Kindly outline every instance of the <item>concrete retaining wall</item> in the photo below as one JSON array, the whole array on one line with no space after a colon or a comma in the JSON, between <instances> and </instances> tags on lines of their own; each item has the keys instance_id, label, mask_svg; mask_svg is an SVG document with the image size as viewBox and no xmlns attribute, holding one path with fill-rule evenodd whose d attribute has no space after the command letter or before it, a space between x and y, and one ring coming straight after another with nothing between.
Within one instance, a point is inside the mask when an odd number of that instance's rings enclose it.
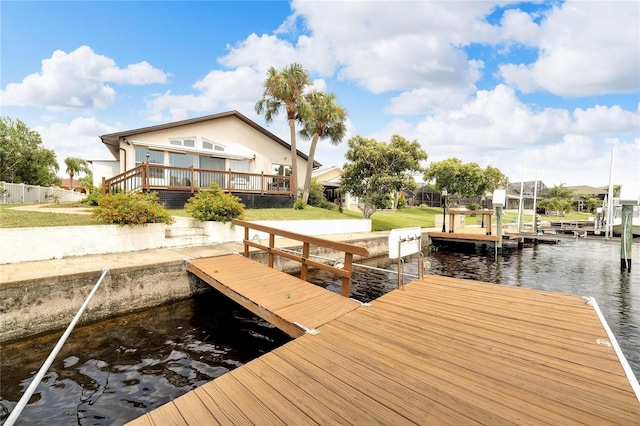
<instances>
[{"instance_id":1,"label":"concrete retaining wall","mask_svg":"<svg viewBox=\"0 0 640 426\"><path fill-rule=\"evenodd\" d=\"M0 313L2 317L2 325L0 329L0 341L13 340L49 331L66 328L101 275L102 271L61 276L24 282L6 283L0 289ZM136 268L114 269L106 276L80 321L85 323L186 298L196 293L210 289L209 286L187 272L183 262L173 262Z\"/></svg>"},{"instance_id":2,"label":"concrete retaining wall","mask_svg":"<svg viewBox=\"0 0 640 426\"><path fill-rule=\"evenodd\" d=\"M95 254L117 253L168 247L164 224L150 224L148 225L129 226L109 225L26 228L0 228L0 264L16 263ZM371 231L371 220L321 220L299 221L255 221L261 224L307 235L321 235L366 232ZM215 244L227 242L241 242L244 237L244 228L216 222L200 222L200 227L204 228L204 234L208 237L207 244ZM257 235L263 241L269 238L267 234L251 230L250 239Z\"/></svg>"},{"instance_id":3,"label":"concrete retaining wall","mask_svg":"<svg viewBox=\"0 0 640 426\"><path fill-rule=\"evenodd\" d=\"M63 257L80 256L92 254L117 253L163 247L165 238L165 224L150 224L143 226L130 226L108 225L25 228L0 228L0 264L26 262L40 260L58 259Z\"/></svg>"},{"instance_id":4,"label":"concrete retaining wall","mask_svg":"<svg viewBox=\"0 0 640 426\"><path fill-rule=\"evenodd\" d=\"M0 317L2 321L0 328L0 342L24 338L45 332L64 329L76 313L99 278L102 271L97 270L91 273L64 275L43 279L6 283L0 287ZM212 291L210 286L187 272L186 267L181 260L159 264L117 269L112 269L101 285L82 318L81 323L90 322L187 298L199 292ZM386 255L388 251L388 241L386 237L361 239L356 236L352 239L344 238L344 242L368 247L371 257ZM293 274L300 272L300 264L281 257L276 257L276 269ZM312 254L334 259L343 259L344 253L314 246ZM266 252L254 252L251 257L266 264ZM290 250L301 250L301 246L291 246Z\"/></svg>"}]
</instances>

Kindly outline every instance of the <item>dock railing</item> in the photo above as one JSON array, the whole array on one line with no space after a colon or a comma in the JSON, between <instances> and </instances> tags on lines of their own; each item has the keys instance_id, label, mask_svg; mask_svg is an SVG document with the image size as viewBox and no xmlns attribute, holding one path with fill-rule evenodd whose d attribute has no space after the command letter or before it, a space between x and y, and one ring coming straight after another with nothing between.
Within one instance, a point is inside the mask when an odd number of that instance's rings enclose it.
<instances>
[{"instance_id":1,"label":"dock railing","mask_svg":"<svg viewBox=\"0 0 640 426\"><path fill-rule=\"evenodd\" d=\"M214 182L224 191L237 193L278 194L291 195L291 176L269 175L263 173L253 173L219 170L199 169L192 167L177 167L160 165L148 163L143 163L135 167L109 179L103 179L102 187L103 195L119 192L130 192L158 190L175 190L195 192L200 189L207 188Z\"/></svg>"},{"instance_id":2,"label":"dock railing","mask_svg":"<svg viewBox=\"0 0 640 426\"><path fill-rule=\"evenodd\" d=\"M349 298L354 255L369 257L369 252L367 248L347 243L338 242L288 231L241 220L235 219L231 222L235 225L244 227L244 256L249 258L249 248L253 247L268 252L268 266L273 268L276 255L301 263L300 279L307 281L309 267L311 267L330 272L340 277L342 282L341 295ZM322 247L344 252L344 259L342 263L342 268L310 259L311 245ZM301 241L303 245L301 255L287 251L281 250L275 247L275 236ZM249 238L251 229L269 234L269 242L266 246Z\"/></svg>"}]
</instances>

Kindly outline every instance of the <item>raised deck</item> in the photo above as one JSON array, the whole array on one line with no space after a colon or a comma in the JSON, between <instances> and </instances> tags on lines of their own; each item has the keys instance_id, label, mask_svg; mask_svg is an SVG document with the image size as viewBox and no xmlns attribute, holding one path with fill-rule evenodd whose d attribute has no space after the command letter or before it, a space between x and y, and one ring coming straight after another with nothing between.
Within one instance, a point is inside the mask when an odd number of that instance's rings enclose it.
<instances>
[{"instance_id":1,"label":"raised deck","mask_svg":"<svg viewBox=\"0 0 640 426\"><path fill-rule=\"evenodd\" d=\"M342 296L237 254L217 257L196 259L187 264L187 269L219 291L242 306L271 323L293 337L298 337L305 333L306 329L312 330L360 306L359 302Z\"/></svg>"},{"instance_id":2,"label":"raised deck","mask_svg":"<svg viewBox=\"0 0 640 426\"><path fill-rule=\"evenodd\" d=\"M593 307L577 296L434 276L428 276L389 293L372 302L372 306L361 306L318 327L319 335L306 334L129 423L135 425L198 424L508 424L638 424L640 417L637 380L624 369L613 347L606 344L611 339ZM223 280L243 283L252 272L230 264ZM283 299L277 279L269 285L275 290L263 289L265 299L273 291L273 299ZM240 284L249 288L268 285L266 275L260 284ZM217 279L222 280L218 266L213 266ZM219 264L226 265L233 259L228 257Z\"/></svg>"}]
</instances>

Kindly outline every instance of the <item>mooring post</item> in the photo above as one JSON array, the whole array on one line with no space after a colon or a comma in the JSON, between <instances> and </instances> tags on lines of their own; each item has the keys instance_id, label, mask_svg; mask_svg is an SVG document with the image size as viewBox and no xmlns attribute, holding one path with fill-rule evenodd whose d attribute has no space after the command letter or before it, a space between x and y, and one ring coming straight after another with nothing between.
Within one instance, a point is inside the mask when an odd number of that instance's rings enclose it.
<instances>
[{"instance_id":1,"label":"mooring post","mask_svg":"<svg viewBox=\"0 0 640 426\"><path fill-rule=\"evenodd\" d=\"M632 252L632 239L633 235L632 222L634 206L640 205L640 185L636 186L624 182L621 186L619 196L619 202L621 206L621 250L620 259L621 271L626 271L631 272Z\"/></svg>"},{"instance_id":2,"label":"mooring post","mask_svg":"<svg viewBox=\"0 0 640 426\"><path fill-rule=\"evenodd\" d=\"M506 200L506 190L502 189L496 189L493 194L492 203L496 210L496 232L498 237L498 241L496 243L496 248L502 249L502 209L505 204Z\"/></svg>"},{"instance_id":3,"label":"mooring post","mask_svg":"<svg viewBox=\"0 0 640 426\"><path fill-rule=\"evenodd\" d=\"M622 205L621 226L621 245L620 260L621 270L631 272L632 254L632 227L633 205Z\"/></svg>"}]
</instances>

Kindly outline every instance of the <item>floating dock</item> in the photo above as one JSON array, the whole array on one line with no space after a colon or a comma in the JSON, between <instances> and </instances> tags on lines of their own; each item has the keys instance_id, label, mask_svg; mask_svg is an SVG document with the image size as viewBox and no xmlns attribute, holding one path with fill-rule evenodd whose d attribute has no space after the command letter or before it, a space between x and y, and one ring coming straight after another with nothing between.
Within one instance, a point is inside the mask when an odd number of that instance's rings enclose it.
<instances>
[{"instance_id":1,"label":"floating dock","mask_svg":"<svg viewBox=\"0 0 640 426\"><path fill-rule=\"evenodd\" d=\"M271 270L267 276L264 265L235 255L189 263L189 269L226 294L235 294L235 300L259 314L275 315L292 327L303 317L285 315L284 311L294 309L302 315L311 310L318 323L303 318L314 330L132 421L130 425L279 424L288 425L319 424L583 424L631 425L640 423L639 386L595 306L582 297L430 275L389 293L363 306L356 302L347 308L335 307L335 314L320 313L319 303L330 303L315 297L306 302L286 274ZM249 301L249 292L259 289L262 299ZM301 281L309 292L328 291Z\"/></svg>"}]
</instances>

